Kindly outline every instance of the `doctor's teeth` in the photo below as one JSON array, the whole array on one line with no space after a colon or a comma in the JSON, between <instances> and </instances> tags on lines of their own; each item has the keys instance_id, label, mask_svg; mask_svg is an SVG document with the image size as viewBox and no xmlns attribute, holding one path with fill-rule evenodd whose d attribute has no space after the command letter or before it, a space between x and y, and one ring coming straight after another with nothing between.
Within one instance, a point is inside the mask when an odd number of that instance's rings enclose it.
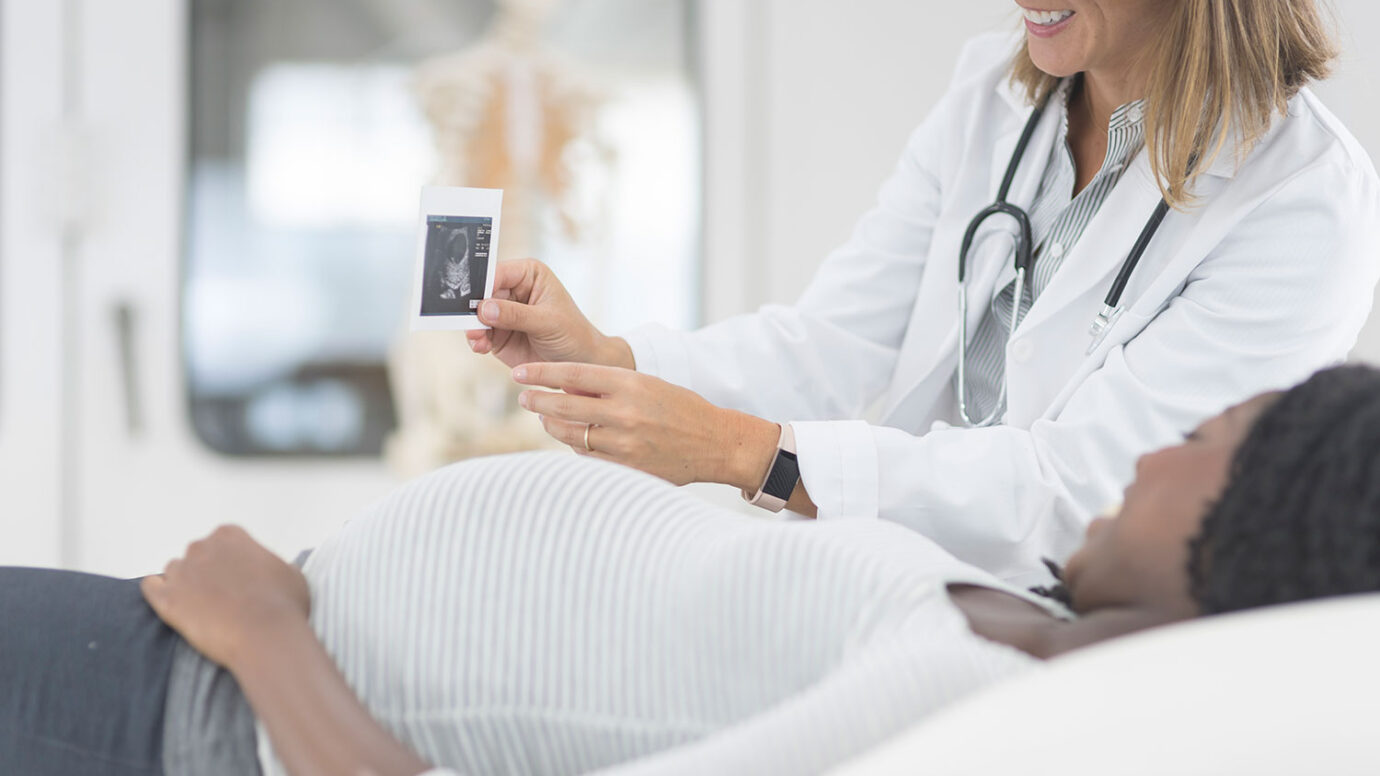
<instances>
[{"instance_id":1,"label":"doctor's teeth","mask_svg":"<svg viewBox=\"0 0 1380 776\"><path fill-rule=\"evenodd\" d=\"M1056 24L1068 18L1073 14L1073 10L1051 11L1041 11L1026 9L1022 9L1026 19L1038 25L1045 26Z\"/></svg>"}]
</instances>

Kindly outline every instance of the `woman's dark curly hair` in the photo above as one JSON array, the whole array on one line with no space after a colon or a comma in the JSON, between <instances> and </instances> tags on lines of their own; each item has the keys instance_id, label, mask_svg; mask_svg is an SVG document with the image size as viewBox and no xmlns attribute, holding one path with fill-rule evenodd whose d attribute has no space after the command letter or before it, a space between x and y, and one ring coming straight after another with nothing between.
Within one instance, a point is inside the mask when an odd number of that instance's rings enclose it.
<instances>
[{"instance_id":1,"label":"woman's dark curly hair","mask_svg":"<svg viewBox=\"0 0 1380 776\"><path fill-rule=\"evenodd\" d=\"M1380 590L1380 370L1362 366L1344 366L1323 371L1280 396L1263 411L1236 452L1226 488L1205 517L1200 533L1190 544L1189 572L1192 596L1205 615L1321 597Z\"/></svg>"}]
</instances>

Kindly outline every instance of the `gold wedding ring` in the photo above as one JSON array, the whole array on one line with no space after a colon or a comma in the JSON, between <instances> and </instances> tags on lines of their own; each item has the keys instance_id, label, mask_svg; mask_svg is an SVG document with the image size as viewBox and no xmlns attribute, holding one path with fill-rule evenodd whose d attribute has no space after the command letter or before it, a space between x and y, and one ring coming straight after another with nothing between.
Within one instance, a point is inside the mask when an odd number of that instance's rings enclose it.
<instances>
[{"instance_id":1,"label":"gold wedding ring","mask_svg":"<svg viewBox=\"0 0 1380 776\"><path fill-rule=\"evenodd\" d=\"M587 424L584 433L583 440L584 446L587 452L593 452L593 448L591 447L589 439L590 429L592 428L592 424Z\"/></svg>"}]
</instances>

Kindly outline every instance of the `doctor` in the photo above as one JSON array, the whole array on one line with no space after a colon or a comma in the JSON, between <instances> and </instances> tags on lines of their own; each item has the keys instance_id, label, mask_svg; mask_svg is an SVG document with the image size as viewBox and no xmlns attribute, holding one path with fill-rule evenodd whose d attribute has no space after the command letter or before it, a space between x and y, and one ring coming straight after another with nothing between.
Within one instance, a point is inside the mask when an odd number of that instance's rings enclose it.
<instances>
[{"instance_id":1,"label":"doctor","mask_svg":"<svg viewBox=\"0 0 1380 776\"><path fill-rule=\"evenodd\" d=\"M1380 267L1380 184L1364 151L1303 84L1324 76L1334 53L1314 0L1041 0L1023 1L1025 36L983 36L966 45L950 89L912 136L895 171L849 241L829 256L800 300L682 334L650 326L623 338L604 336L588 322L550 271L536 260L503 264L480 316L492 331L470 333L471 348L503 359L521 383L565 390L524 393L523 405L542 416L547 432L582 453L617 461L679 483L706 481L733 484L760 505L827 519L886 519L925 534L959 557L1018 584L1046 581L1040 558L1066 558L1096 510L1116 501L1140 454L1170 442L1217 409L1265 389L1286 385L1346 356L1367 316ZM879 424L861 419L879 406Z\"/></svg>"}]
</instances>

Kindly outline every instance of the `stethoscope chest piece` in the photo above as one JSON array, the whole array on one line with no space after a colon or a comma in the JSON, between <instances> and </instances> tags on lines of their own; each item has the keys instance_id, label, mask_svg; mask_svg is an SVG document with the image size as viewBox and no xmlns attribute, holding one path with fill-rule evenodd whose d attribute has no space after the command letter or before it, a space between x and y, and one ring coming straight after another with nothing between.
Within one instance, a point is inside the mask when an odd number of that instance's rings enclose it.
<instances>
[{"instance_id":1,"label":"stethoscope chest piece","mask_svg":"<svg viewBox=\"0 0 1380 776\"><path fill-rule=\"evenodd\" d=\"M1094 319L1089 328L1089 334L1092 340L1085 354L1090 356L1105 339L1108 333L1124 312L1124 307L1114 307L1104 304L1103 308Z\"/></svg>"}]
</instances>

